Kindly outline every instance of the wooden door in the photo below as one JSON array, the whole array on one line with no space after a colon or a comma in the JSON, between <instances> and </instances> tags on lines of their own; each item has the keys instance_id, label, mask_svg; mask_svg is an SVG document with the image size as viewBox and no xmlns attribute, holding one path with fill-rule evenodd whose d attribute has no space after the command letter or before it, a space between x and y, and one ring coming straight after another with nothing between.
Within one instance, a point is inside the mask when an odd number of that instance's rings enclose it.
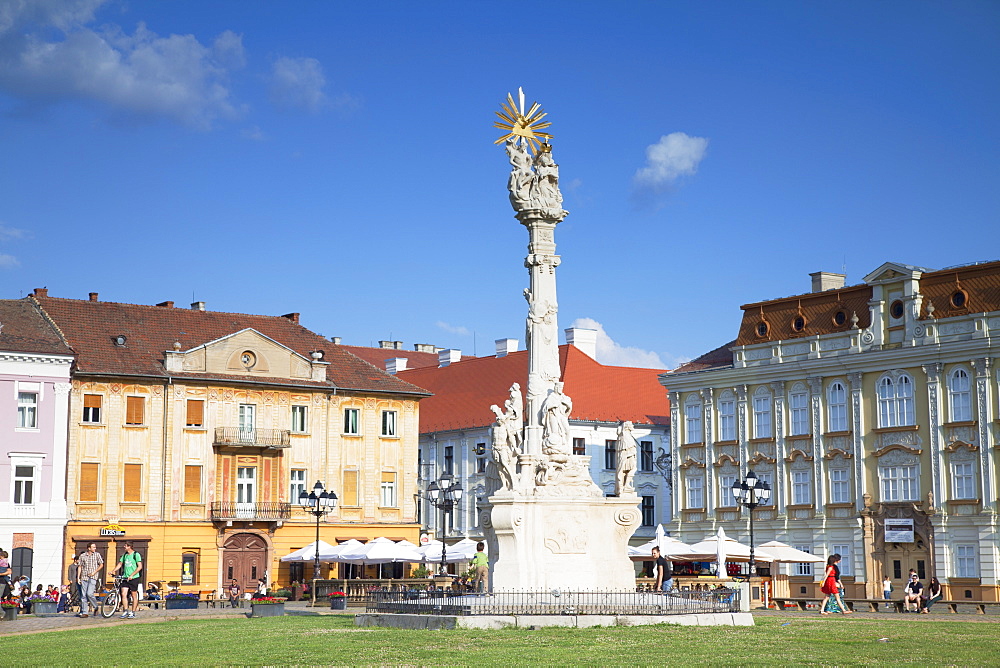
<instances>
[{"instance_id":1,"label":"wooden door","mask_svg":"<svg viewBox=\"0 0 1000 668\"><path fill-rule=\"evenodd\" d=\"M231 534L224 543L223 570L223 579L226 586L234 577L246 593L256 590L259 578L267 578L267 545L264 539L259 535L246 533Z\"/></svg>"}]
</instances>

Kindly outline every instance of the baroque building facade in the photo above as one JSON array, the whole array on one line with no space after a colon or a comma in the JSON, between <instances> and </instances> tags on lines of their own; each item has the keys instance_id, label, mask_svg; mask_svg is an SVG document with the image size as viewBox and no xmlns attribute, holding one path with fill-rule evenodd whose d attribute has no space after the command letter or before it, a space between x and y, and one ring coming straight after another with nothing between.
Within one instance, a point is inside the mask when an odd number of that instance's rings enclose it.
<instances>
[{"instance_id":1,"label":"baroque building facade","mask_svg":"<svg viewBox=\"0 0 1000 668\"><path fill-rule=\"evenodd\" d=\"M364 541L380 536L415 540L418 536L414 507L419 401L428 393L375 368L298 324L298 313L277 317L208 311L200 301L188 309L174 308L171 301L152 306L102 302L94 292L87 301L49 297L46 290L37 290L29 300L40 307L76 354L69 403L67 487L69 518L65 536L66 559L95 540L107 561L114 562L124 540L132 540L145 561L147 579L202 590L215 590L234 577L245 587L254 587L258 578L281 583L312 577L311 566L281 564L278 558L315 541L316 519L297 506L299 492L310 492L317 479L338 496L337 508L321 521L320 539L333 544L354 538ZM103 535L121 530L125 538Z\"/></svg>"},{"instance_id":2,"label":"baroque building facade","mask_svg":"<svg viewBox=\"0 0 1000 668\"><path fill-rule=\"evenodd\" d=\"M881 579L887 574L900 592L911 567L924 582L937 575L950 599L1000 600L1000 534L998 528L998 402L1000 378L994 341L1000 334L1000 261L938 270L886 262L857 285L845 286L842 274L814 273L812 293L744 305L739 335L734 342L660 378L670 392L674 429L671 445L675 463L673 535L684 541L699 540L719 526L746 543L747 511L736 507L729 487L751 470L773 487L772 503L754 510L756 543L776 539L821 556L840 552L848 596L881 597ZM815 594L822 571L804 564L786 566L792 595Z\"/></svg>"}]
</instances>

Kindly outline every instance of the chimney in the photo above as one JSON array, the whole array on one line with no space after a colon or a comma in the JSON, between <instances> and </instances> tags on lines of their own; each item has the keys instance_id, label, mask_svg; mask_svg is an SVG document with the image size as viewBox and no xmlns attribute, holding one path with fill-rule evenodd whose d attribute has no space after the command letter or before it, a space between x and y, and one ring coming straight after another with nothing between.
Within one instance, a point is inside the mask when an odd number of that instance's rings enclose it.
<instances>
[{"instance_id":1,"label":"chimney","mask_svg":"<svg viewBox=\"0 0 1000 668\"><path fill-rule=\"evenodd\" d=\"M384 349L394 349L394 345L392 341L384 340L378 340L379 348Z\"/></svg>"},{"instance_id":2,"label":"chimney","mask_svg":"<svg viewBox=\"0 0 1000 668\"><path fill-rule=\"evenodd\" d=\"M97 302L98 300L98 293L96 292L90 292L89 295L89 301L93 302Z\"/></svg>"},{"instance_id":3,"label":"chimney","mask_svg":"<svg viewBox=\"0 0 1000 668\"><path fill-rule=\"evenodd\" d=\"M439 350L437 347L431 344L414 344L414 351L418 352L435 353Z\"/></svg>"},{"instance_id":4,"label":"chimney","mask_svg":"<svg viewBox=\"0 0 1000 668\"><path fill-rule=\"evenodd\" d=\"M829 290L833 290L843 288L845 284L846 275L835 273L822 271L809 274L812 280L812 292L821 292Z\"/></svg>"},{"instance_id":5,"label":"chimney","mask_svg":"<svg viewBox=\"0 0 1000 668\"><path fill-rule=\"evenodd\" d=\"M206 311L206 303L203 301L198 301L190 303L190 308L193 310Z\"/></svg>"},{"instance_id":6,"label":"chimney","mask_svg":"<svg viewBox=\"0 0 1000 668\"><path fill-rule=\"evenodd\" d=\"M566 328L565 333L567 343L575 347L596 361L597 334L597 330L579 328Z\"/></svg>"},{"instance_id":7,"label":"chimney","mask_svg":"<svg viewBox=\"0 0 1000 668\"><path fill-rule=\"evenodd\" d=\"M513 352L517 352L519 343L518 339L508 338L504 338L495 340L496 352L496 357L504 357Z\"/></svg>"},{"instance_id":8,"label":"chimney","mask_svg":"<svg viewBox=\"0 0 1000 668\"><path fill-rule=\"evenodd\" d=\"M461 350L457 349L446 349L438 351L438 355L439 367L446 367L453 363L461 360Z\"/></svg>"},{"instance_id":9,"label":"chimney","mask_svg":"<svg viewBox=\"0 0 1000 668\"><path fill-rule=\"evenodd\" d=\"M289 313L281 316L281 317L286 318L297 324L299 323L299 319L300 313Z\"/></svg>"},{"instance_id":10,"label":"chimney","mask_svg":"<svg viewBox=\"0 0 1000 668\"><path fill-rule=\"evenodd\" d=\"M394 341L393 344L393 348L399 350L403 350L404 346L402 341Z\"/></svg>"},{"instance_id":11,"label":"chimney","mask_svg":"<svg viewBox=\"0 0 1000 668\"><path fill-rule=\"evenodd\" d=\"M160 307L169 308L173 308L174 306L174 302L172 301L166 301L156 304L156 306Z\"/></svg>"},{"instance_id":12,"label":"chimney","mask_svg":"<svg viewBox=\"0 0 1000 668\"><path fill-rule=\"evenodd\" d=\"M331 342L335 344L336 345L341 345L341 341L342 339L341 337L333 336L335 337L330 337Z\"/></svg>"},{"instance_id":13,"label":"chimney","mask_svg":"<svg viewBox=\"0 0 1000 668\"><path fill-rule=\"evenodd\" d=\"M404 357L398 357L396 358L390 358L385 360L386 370L389 373L394 375L399 372L407 370L408 359Z\"/></svg>"},{"instance_id":14,"label":"chimney","mask_svg":"<svg viewBox=\"0 0 1000 668\"><path fill-rule=\"evenodd\" d=\"M48 297L48 292L47 288L35 288L32 294L36 297Z\"/></svg>"}]
</instances>

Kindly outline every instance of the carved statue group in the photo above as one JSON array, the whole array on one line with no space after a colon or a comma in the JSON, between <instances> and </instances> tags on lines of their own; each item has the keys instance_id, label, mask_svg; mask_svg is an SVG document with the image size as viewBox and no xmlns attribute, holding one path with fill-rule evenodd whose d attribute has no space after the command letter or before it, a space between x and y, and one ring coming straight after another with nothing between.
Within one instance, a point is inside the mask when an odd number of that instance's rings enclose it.
<instances>
[{"instance_id":1,"label":"carved statue group","mask_svg":"<svg viewBox=\"0 0 1000 668\"><path fill-rule=\"evenodd\" d=\"M561 209L563 199L558 187L558 166L554 162L551 155L551 147L545 143L533 159L528 152L526 144L513 137L504 142L512 169L508 182L508 187L511 204L516 211L528 209Z\"/></svg>"},{"instance_id":2,"label":"carved statue group","mask_svg":"<svg viewBox=\"0 0 1000 668\"><path fill-rule=\"evenodd\" d=\"M517 456L522 453L523 437L522 427L523 423L523 400L519 384L515 382L510 389L510 396L504 403L503 411L495 404L490 407L496 418L491 430L492 457L502 484L507 489L514 489L517 471Z\"/></svg>"}]
</instances>

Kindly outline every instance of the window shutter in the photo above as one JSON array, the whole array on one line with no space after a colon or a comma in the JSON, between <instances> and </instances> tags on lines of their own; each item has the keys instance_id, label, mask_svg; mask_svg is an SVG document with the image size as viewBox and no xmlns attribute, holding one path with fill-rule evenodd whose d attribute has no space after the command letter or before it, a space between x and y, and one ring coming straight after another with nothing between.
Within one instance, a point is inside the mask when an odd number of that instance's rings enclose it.
<instances>
[{"instance_id":1,"label":"window shutter","mask_svg":"<svg viewBox=\"0 0 1000 668\"><path fill-rule=\"evenodd\" d=\"M126 424L131 425L140 425L144 424L144 398L137 396L128 396L126 407Z\"/></svg>"},{"instance_id":2,"label":"window shutter","mask_svg":"<svg viewBox=\"0 0 1000 668\"><path fill-rule=\"evenodd\" d=\"M142 464L124 464L124 475L123 502L140 502L142 499Z\"/></svg>"},{"instance_id":3,"label":"window shutter","mask_svg":"<svg viewBox=\"0 0 1000 668\"><path fill-rule=\"evenodd\" d=\"M100 408L102 404L102 395L86 394L84 396L84 404L83 404L85 408Z\"/></svg>"},{"instance_id":4,"label":"window shutter","mask_svg":"<svg viewBox=\"0 0 1000 668\"><path fill-rule=\"evenodd\" d=\"M187 411L186 424L187 426L198 427L204 426L204 400L187 400Z\"/></svg>"},{"instance_id":5,"label":"window shutter","mask_svg":"<svg viewBox=\"0 0 1000 668\"><path fill-rule=\"evenodd\" d=\"M395 483L396 477L396 472L382 472L382 483Z\"/></svg>"},{"instance_id":6,"label":"window shutter","mask_svg":"<svg viewBox=\"0 0 1000 668\"><path fill-rule=\"evenodd\" d=\"M344 472L343 498L342 505L353 507L359 505L358 492L358 471L354 470L348 470Z\"/></svg>"},{"instance_id":7,"label":"window shutter","mask_svg":"<svg viewBox=\"0 0 1000 668\"><path fill-rule=\"evenodd\" d=\"M199 503L201 500L201 466L197 465L185 465L184 500L185 503Z\"/></svg>"},{"instance_id":8,"label":"window shutter","mask_svg":"<svg viewBox=\"0 0 1000 668\"><path fill-rule=\"evenodd\" d=\"M82 463L80 472L79 495L79 500L82 501L94 502L98 501L99 463Z\"/></svg>"}]
</instances>

